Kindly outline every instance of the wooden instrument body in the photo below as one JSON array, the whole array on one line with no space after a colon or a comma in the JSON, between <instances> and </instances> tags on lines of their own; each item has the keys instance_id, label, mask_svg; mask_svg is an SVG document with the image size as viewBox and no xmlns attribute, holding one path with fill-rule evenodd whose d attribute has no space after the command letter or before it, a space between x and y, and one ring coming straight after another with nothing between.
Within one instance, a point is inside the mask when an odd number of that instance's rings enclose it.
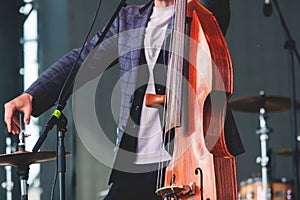
<instances>
[{"instance_id":1,"label":"wooden instrument body","mask_svg":"<svg viewBox=\"0 0 300 200\"><path fill-rule=\"evenodd\" d=\"M172 185L182 186L194 183L195 189L195 194L180 196L180 199L189 199L232 200L237 199L237 187L236 178L235 159L229 152L226 147L224 132L224 123L226 104L233 91L233 75L231 59L227 47L225 40L214 16L196 0L190 0L187 5L187 18L191 18L190 32L188 70L186 92L188 99L183 103L182 116L182 126L175 128L174 148L173 157L166 170L165 177L165 186Z\"/></svg>"}]
</instances>

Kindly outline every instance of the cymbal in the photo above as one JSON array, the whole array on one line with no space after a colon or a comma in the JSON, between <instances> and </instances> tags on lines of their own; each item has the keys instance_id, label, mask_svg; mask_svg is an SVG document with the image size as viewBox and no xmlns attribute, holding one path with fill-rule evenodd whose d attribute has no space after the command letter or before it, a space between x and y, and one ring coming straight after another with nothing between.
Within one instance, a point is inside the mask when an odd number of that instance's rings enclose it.
<instances>
[{"instance_id":1,"label":"cymbal","mask_svg":"<svg viewBox=\"0 0 300 200\"><path fill-rule=\"evenodd\" d=\"M0 166L13 166L17 167L29 165L35 163L40 163L50 161L52 161L56 159L56 152L54 151L31 152L26 151L19 151L9 154L4 154L0 155ZM66 153L66 155L69 155L71 153Z\"/></svg>"},{"instance_id":2,"label":"cymbal","mask_svg":"<svg viewBox=\"0 0 300 200\"><path fill-rule=\"evenodd\" d=\"M285 148L283 149L278 149L280 150L276 151L276 154L281 155L288 155L288 156L293 154L293 150L289 148ZM298 156L300 156L300 149L298 149Z\"/></svg>"},{"instance_id":3,"label":"cymbal","mask_svg":"<svg viewBox=\"0 0 300 200\"><path fill-rule=\"evenodd\" d=\"M237 111L255 113L259 113L260 109L261 108L265 108L267 112L271 112L282 111L290 109L291 106L290 99L285 97L275 96L268 96L262 95L264 96L258 96L246 97L233 100L229 103L232 109ZM296 108L299 108L299 103L296 103Z\"/></svg>"}]
</instances>

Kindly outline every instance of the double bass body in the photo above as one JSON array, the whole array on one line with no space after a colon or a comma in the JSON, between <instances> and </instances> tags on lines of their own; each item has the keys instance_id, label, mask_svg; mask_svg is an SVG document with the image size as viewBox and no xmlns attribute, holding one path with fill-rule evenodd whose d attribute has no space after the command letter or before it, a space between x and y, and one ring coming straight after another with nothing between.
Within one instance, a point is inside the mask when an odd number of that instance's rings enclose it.
<instances>
[{"instance_id":1,"label":"double bass body","mask_svg":"<svg viewBox=\"0 0 300 200\"><path fill-rule=\"evenodd\" d=\"M188 51L188 65L184 71L187 72L183 82L183 96L181 105L182 121L180 126L173 127L175 130L175 136L172 142L174 146L172 158L165 171L164 186L160 188L156 191L166 199L213 200L236 200L238 195L237 190L235 163L235 159L229 152L226 146L224 134L224 119L227 102L233 91L232 65L230 55L224 38L214 16L196 0L190 0L186 5L186 18L190 19L188 24L189 30L189 34Z\"/></svg>"}]
</instances>

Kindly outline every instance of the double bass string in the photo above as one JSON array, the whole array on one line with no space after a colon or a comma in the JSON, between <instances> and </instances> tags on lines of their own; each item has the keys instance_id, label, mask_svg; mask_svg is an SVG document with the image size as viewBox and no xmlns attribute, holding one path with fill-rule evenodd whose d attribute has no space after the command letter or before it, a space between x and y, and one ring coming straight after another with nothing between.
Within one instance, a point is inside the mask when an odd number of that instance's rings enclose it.
<instances>
[{"instance_id":1,"label":"double bass string","mask_svg":"<svg viewBox=\"0 0 300 200\"><path fill-rule=\"evenodd\" d=\"M162 121L163 133L164 135L162 144L160 147L160 160L162 157L162 152L163 154L165 143L167 147L167 152L170 152L170 144L171 136L172 135L168 134L167 143L166 142L166 136L165 138L166 132L166 117L165 113L166 109L166 103L164 103L163 106L163 113L162 117L163 117ZM168 65L168 61L169 61L171 57L172 47L171 45L166 45L171 42L165 42L164 41L162 50L163 52L163 57L162 55L163 60L163 64L164 66ZM160 188L164 183L163 184L164 170L164 161L161 160L158 165L158 172L156 184L156 190ZM171 28L173 29L170 34L170 41L173 41L173 33L174 27L172 26ZM174 24L174 16L173 17L172 15L170 24ZM173 8L173 16L175 13L175 5ZM165 94L167 91L167 86L165 86ZM168 39L167 36L168 38L167 34L165 39Z\"/></svg>"},{"instance_id":2,"label":"double bass string","mask_svg":"<svg viewBox=\"0 0 300 200\"><path fill-rule=\"evenodd\" d=\"M173 26L171 28L172 30L170 34L169 41L170 42L165 42L164 41L162 51L163 49L163 66L167 66L169 61L170 61L172 53L172 45L171 41L173 41L174 31L174 26L175 16L174 18L175 12L175 5L173 8L173 15L170 22ZM160 160L162 157L162 152L163 154L165 143L167 152L170 152L170 148L171 134L169 134L165 137L167 132L166 123L166 110L167 106L166 101L163 105L163 113L162 117L163 117L162 121L163 133L164 135L162 144L160 147ZM163 184L164 178L163 180L164 174L164 161L161 160L158 165L158 172L156 184L156 190L163 186L164 182ZM165 88L165 92L166 94L168 90L168 86L166 84ZM168 36L166 34L166 41ZM176 4L176 1L173 3ZM168 54L167 56L165 55ZM169 70L169 65L168 68ZM167 97L166 100L167 102Z\"/></svg>"},{"instance_id":3,"label":"double bass string","mask_svg":"<svg viewBox=\"0 0 300 200\"><path fill-rule=\"evenodd\" d=\"M167 136L167 151L170 152L171 133L173 128L178 127L181 123L180 116L178 116L181 110L182 74L183 65L184 49L184 38L186 6L186 0L179 0L174 2L175 6L174 7L175 18L173 17L170 19L174 20L173 26L173 30L171 33L171 54L170 59L168 63L167 78L166 85L166 101L164 105L163 116L163 122L164 132ZM160 162L158 168L159 166L159 171L157 183L157 189L162 185L163 177L163 168L164 170L163 162ZM162 149L164 145L166 139L164 136L163 141ZM174 149L172 157L176 155L175 149ZM172 169L172 174L174 174L174 166ZM170 163L173 166L172 162L175 159L172 159ZM172 144L175 146L177 144ZM169 134L166 133L169 132Z\"/></svg>"}]
</instances>

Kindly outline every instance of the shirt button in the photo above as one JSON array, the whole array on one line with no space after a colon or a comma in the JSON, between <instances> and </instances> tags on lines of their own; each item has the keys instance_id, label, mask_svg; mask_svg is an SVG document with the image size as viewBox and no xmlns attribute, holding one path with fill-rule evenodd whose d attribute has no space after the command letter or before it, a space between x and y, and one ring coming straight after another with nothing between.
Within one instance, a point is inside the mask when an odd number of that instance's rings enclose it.
<instances>
[{"instance_id":1,"label":"shirt button","mask_svg":"<svg viewBox=\"0 0 300 200\"><path fill-rule=\"evenodd\" d=\"M136 111L140 109L140 106L135 106L135 109Z\"/></svg>"}]
</instances>

